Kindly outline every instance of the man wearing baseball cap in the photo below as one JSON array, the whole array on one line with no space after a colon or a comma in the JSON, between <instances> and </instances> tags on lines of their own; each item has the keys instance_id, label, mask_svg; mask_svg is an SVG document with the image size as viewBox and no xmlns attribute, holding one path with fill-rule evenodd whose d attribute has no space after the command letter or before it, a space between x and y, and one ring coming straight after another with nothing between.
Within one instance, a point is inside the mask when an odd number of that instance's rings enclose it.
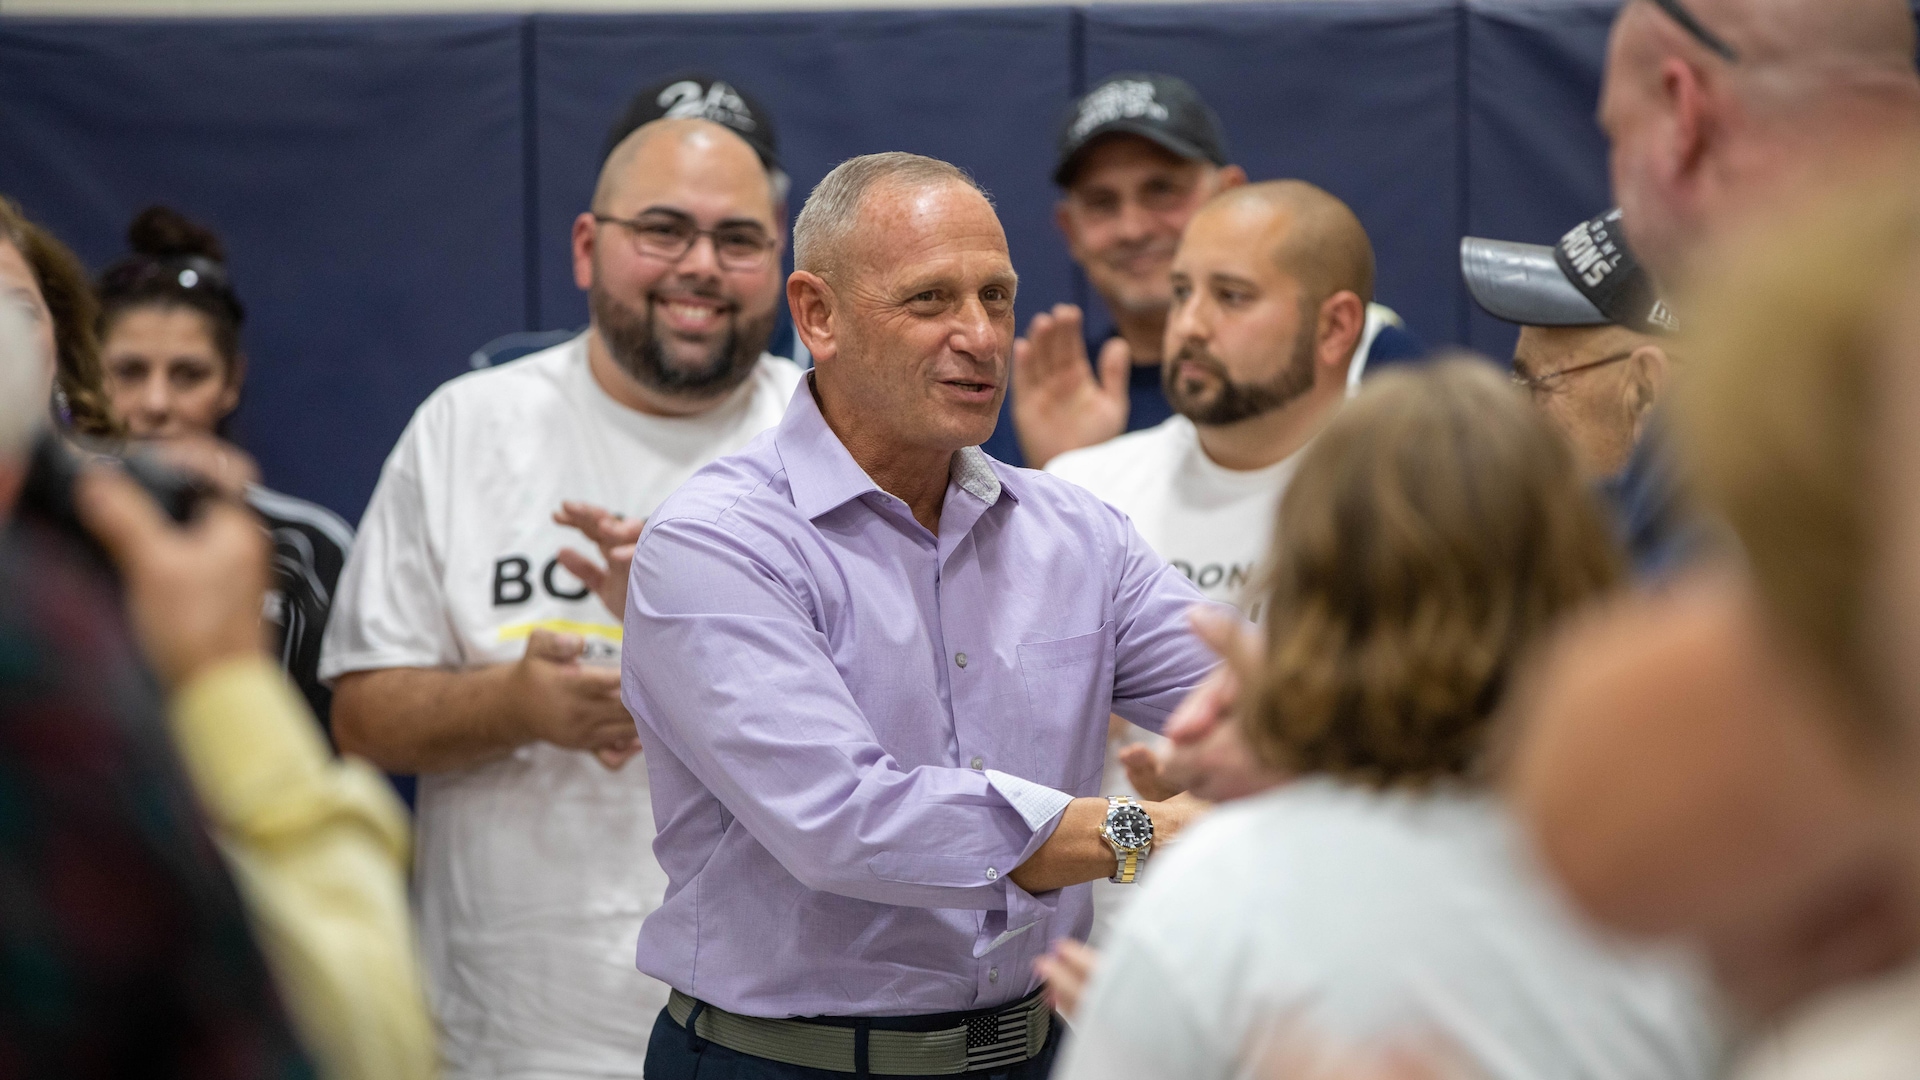
<instances>
[{"instance_id":1,"label":"man wearing baseball cap","mask_svg":"<svg viewBox=\"0 0 1920 1080\"><path fill-rule=\"evenodd\" d=\"M1634 482L1636 472L1660 467L1661 456L1648 450L1658 434L1647 429L1673 361L1666 343L1678 327L1675 318L1625 241L1618 208L1576 226L1551 247L1469 237L1461 243L1462 272L1470 294L1487 313L1521 327L1513 358L1513 379L1529 391L1535 404L1569 438L1583 473L1600 484L1615 506L1637 566L1654 569L1665 551L1676 550L1672 538L1689 532L1689 522L1648 519L1674 515L1670 505L1635 497L1646 485Z\"/></svg>"},{"instance_id":2,"label":"man wearing baseball cap","mask_svg":"<svg viewBox=\"0 0 1920 1080\"><path fill-rule=\"evenodd\" d=\"M1173 414L1161 384L1162 348L1171 300L1171 264L1187 222L1213 195L1247 182L1245 170L1230 163L1219 117L1186 81L1166 74L1120 73L1098 82L1070 108L1062 124L1053 179L1064 190L1055 215L1072 255L1114 319L1110 326L1089 328L1079 307L1065 303L1035 317L1026 338L1016 343L1011 411L1025 465L1039 469L1056 455L1160 424ZM1396 353L1416 356L1422 350L1388 309L1375 305L1369 311L1367 334L1357 355L1356 374L1384 327Z\"/></svg>"},{"instance_id":3,"label":"man wearing baseball cap","mask_svg":"<svg viewBox=\"0 0 1920 1080\"><path fill-rule=\"evenodd\" d=\"M784 208L791 184L778 159L778 139L772 116L756 98L722 78L700 71L677 74L638 92L609 131L602 156L603 160L633 131L658 119L707 119L733 130L756 152L772 183L776 200Z\"/></svg>"}]
</instances>

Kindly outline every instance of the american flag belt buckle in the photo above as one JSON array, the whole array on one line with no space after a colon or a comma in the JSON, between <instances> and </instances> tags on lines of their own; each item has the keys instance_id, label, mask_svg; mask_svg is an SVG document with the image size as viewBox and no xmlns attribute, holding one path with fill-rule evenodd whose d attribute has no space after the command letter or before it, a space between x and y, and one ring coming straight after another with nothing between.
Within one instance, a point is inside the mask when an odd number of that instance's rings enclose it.
<instances>
[{"instance_id":1,"label":"american flag belt buckle","mask_svg":"<svg viewBox=\"0 0 1920 1080\"><path fill-rule=\"evenodd\" d=\"M866 1074L873 1076L935 1076L985 1072L1018 1066L1041 1053L1051 1032L1052 1010L1040 991L995 1011L965 1018L957 1025L927 1032L866 1028ZM695 1036L743 1054L797 1066L846 1073L858 1073L857 1029L835 1022L748 1017L705 1005L676 990L670 996L668 1011L673 1020L684 1028L692 1017Z\"/></svg>"}]
</instances>

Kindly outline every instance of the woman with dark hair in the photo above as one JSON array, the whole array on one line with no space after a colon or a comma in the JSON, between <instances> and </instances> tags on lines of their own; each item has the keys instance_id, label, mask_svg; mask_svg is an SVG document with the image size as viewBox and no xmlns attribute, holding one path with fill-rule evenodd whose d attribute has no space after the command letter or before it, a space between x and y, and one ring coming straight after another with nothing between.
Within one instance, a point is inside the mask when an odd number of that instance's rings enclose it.
<instances>
[{"instance_id":1,"label":"woman with dark hair","mask_svg":"<svg viewBox=\"0 0 1920 1080\"><path fill-rule=\"evenodd\" d=\"M1462 360L1380 377L1343 410L1307 451L1281 503L1274 542L1265 652L1246 678L1239 723L1263 765L1285 779L1277 788L1220 809L1180 838L1124 915L1082 1002L1063 1077L1218 1078L1300 1072L1287 1063L1337 1047L1412 1041L1487 1080L1701 1080L1715 1074L1722 1045L1703 974L1682 957L1622 951L1592 939L1537 872L1489 781L1494 719L1517 662L1559 617L1616 586L1621 558L1566 446L1487 363Z\"/></svg>"},{"instance_id":2,"label":"woman with dark hair","mask_svg":"<svg viewBox=\"0 0 1920 1080\"><path fill-rule=\"evenodd\" d=\"M120 433L105 404L95 331L97 304L83 264L59 240L27 218L16 203L0 195L0 300L9 301L23 308L56 362L52 407L61 427L84 436L112 436Z\"/></svg>"},{"instance_id":3,"label":"woman with dark hair","mask_svg":"<svg viewBox=\"0 0 1920 1080\"><path fill-rule=\"evenodd\" d=\"M127 231L131 254L107 268L99 279L97 328L107 403L112 415L134 439L166 440L217 435L239 403L247 364L239 340L246 313L229 281L223 244L214 233L164 206L142 210ZM268 599L268 616L278 631L278 656L323 724L329 718L331 693L317 678L320 644L335 585L352 540L352 528L326 508L254 484L247 491L247 502L265 519L274 540L275 589Z\"/></svg>"}]
</instances>

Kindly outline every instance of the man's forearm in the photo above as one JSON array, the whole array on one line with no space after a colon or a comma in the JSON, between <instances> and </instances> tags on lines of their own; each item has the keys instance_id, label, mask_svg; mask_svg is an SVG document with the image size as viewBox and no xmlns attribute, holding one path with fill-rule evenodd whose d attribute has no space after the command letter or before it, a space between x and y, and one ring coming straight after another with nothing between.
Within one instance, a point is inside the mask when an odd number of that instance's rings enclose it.
<instances>
[{"instance_id":1,"label":"man's forearm","mask_svg":"<svg viewBox=\"0 0 1920 1080\"><path fill-rule=\"evenodd\" d=\"M359 755L391 772L412 773L454 770L500 757L532 739L523 732L516 703L515 664L501 664L460 672L412 668L400 668L350 673L337 679L332 709L333 734L342 751Z\"/></svg>"}]
</instances>

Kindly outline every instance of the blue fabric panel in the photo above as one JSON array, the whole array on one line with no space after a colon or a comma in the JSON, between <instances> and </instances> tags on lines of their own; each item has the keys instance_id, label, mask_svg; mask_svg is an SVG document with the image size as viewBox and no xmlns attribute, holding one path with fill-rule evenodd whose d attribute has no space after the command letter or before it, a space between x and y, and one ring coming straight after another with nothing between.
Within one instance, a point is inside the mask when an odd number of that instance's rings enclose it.
<instances>
[{"instance_id":1,"label":"blue fabric panel","mask_svg":"<svg viewBox=\"0 0 1920 1080\"><path fill-rule=\"evenodd\" d=\"M233 434L260 459L267 483L358 519L388 451L414 408L439 383L462 372L474 347L525 322L522 66L523 20L506 18L442 19L82 21L0 19L0 187L75 248L95 270L122 254L125 225L148 202L167 202L217 228L227 243L236 286L250 314L243 341L251 360L246 397Z\"/></svg>"},{"instance_id":2,"label":"blue fabric panel","mask_svg":"<svg viewBox=\"0 0 1920 1080\"><path fill-rule=\"evenodd\" d=\"M1071 98L1071 12L1056 7L989 11L833 12L693 16L538 16L534 18L539 177L537 232L541 326L578 325L586 320L585 298L573 284L569 244L570 223L590 199L608 126L639 88L681 70L705 69L735 82L764 102L776 122L783 164L793 179L792 212L827 171L849 156L898 149L944 158L967 169L994 195L1020 276L1020 319L1068 293L1071 265L1052 225L1053 190L1048 180L1054 124ZM991 450L1013 445L1011 427L1004 419Z\"/></svg>"},{"instance_id":3,"label":"blue fabric panel","mask_svg":"<svg viewBox=\"0 0 1920 1080\"><path fill-rule=\"evenodd\" d=\"M1095 6L1088 10L1085 39L1087 83L1126 69L1169 72L1190 81L1222 117L1230 158L1245 167L1251 179L1299 178L1322 186L1351 205L1367 228L1377 255L1377 297L1402 315L1412 333L1435 343L1456 340L1464 294L1455 262L1463 203L1459 154L1460 11L1447 0L1299 0L1268 5Z\"/></svg>"},{"instance_id":4,"label":"blue fabric panel","mask_svg":"<svg viewBox=\"0 0 1920 1080\"><path fill-rule=\"evenodd\" d=\"M1573 225L1612 206L1607 165L1607 143L1596 119L1608 32L1619 7L1618 0L1473 0L1468 9L1468 235L1540 244L1553 243ZM1500 360L1510 357L1517 329L1482 312L1470 299L1466 342Z\"/></svg>"}]
</instances>

